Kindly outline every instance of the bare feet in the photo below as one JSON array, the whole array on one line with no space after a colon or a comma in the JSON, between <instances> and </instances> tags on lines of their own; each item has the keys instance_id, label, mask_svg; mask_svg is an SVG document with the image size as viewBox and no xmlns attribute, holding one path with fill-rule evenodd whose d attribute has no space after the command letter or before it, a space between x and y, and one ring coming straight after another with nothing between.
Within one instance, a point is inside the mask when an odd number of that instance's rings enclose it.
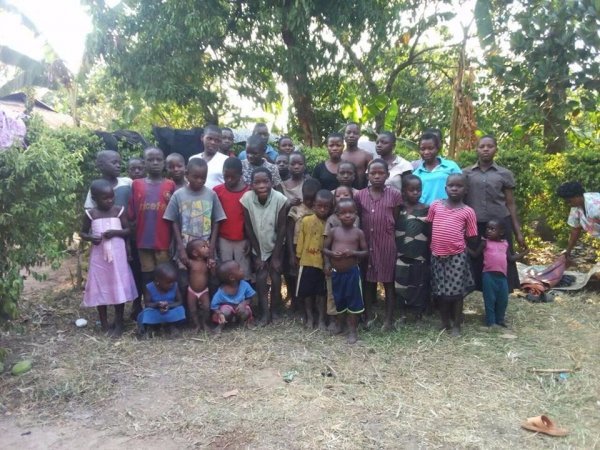
<instances>
[{"instance_id":1,"label":"bare feet","mask_svg":"<svg viewBox=\"0 0 600 450\"><path fill-rule=\"evenodd\" d=\"M390 332L394 330L394 327L391 322L386 321L381 328L381 331L384 332Z\"/></svg>"},{"instance_id":2,"label":"bare feet","mask_svg":"<svg viewBox=\"0 0 600 450\"><path fill-rule=\"evenodd\" d=\"M119 324L115 324L108 332L107 335L110 337L114 338L118 338L122 336L123 332L123 326Z\"/></svg>"},{"instance_id":3,"label":"bare feet","mask_svg":"<svg viewBox=\"0 0 600 450\"><path fill-rule=\"evenodd\" d=\"M323 320L318 322L318 328L319 330L324 332L327 331L327 326L325 321Z\"/></svg>"},{"instance_id":4,"label":"bare feet","mask_svg":"<svg viewBox=\"0 0 600 450\"><path fill-rule=\"evenodd\" d=\"M460 337L461 333L459 332L461 331L459 326L454 326L453 328L452 326L451 335L453 337Z\"/></svg>"},{"instance_id":5,"label":"bare feet","mask_svg":"<svg viewBox=\"0 0 600 450\"><path fill-rule=\"evenodd\" d=\"M328 328L329 332L333 335L338 335L342 333L342 328L338 322L337 320L332 320Z\"/></svg>"},{"instance_id":6,"label":"bare feet","mask_svg":"<svg viewBox=\"0 0 600 450\"><path fill-rule=\"evenodd\" d=\"M347 343L351 345L356 343L358 339L357 333L355 330L351 330L348 335L347 339Z\"/></svg>"}]
</instances>

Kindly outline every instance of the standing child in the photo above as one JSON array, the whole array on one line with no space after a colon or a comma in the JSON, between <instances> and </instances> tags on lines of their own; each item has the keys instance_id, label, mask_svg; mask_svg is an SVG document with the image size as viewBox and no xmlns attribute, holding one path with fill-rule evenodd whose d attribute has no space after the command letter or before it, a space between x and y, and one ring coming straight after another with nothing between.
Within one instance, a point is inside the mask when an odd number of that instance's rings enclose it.
<instances>
[{"instance_id":1,"label":"standing child","mask_svg":"<svg viewBox=\"0 0 600 450\"><path fill-rule=\"evenodd\" d=\"M296 248L296 256L299 268L296 297L303 300L306 318L305 325L308 329L315 327L313 313L315 306L318 313L318 328L323 331L327 330L326 323L326 310L325 299L326 291L322 252L325 223L331 211L333 199L331 192L327 190L319 190L316 195L313 208L314 214L305 216L301 221Z\"/></svg>"},{"instance_id":2,"label":"standing child","mask_svg":"<svg viewBox=\"0 0 600 450\"><path fill-rule=\"evenodd\" d=\"M430 248L431 225L426 220L429 210L429 206L419 202L422 192L422 184L419 177L410 174L403 176L401 183L404 204L396 224L396 248L398 256L396 260L395 277L395 286L398 294L401 313L401 321L405 321L405 311L407 306L416 309L417 321L421 318L423 313L429 305L430 299Z\"/></svg>"},{"instance_id":3,"label":"standing child","mask_svg":"<svg viewBox=\"0 0 600 450\"><path fill-rule=\"evenodd\" d=\"M399 190L402 190L402 176L412 172L412 164L400 156L395 154L396 137L394 133L388 131L379 132L376 142L376 151L380 158L386 161L389 169L390 175L386 181L386 185L392 186Z\"/></svg>"},{"instance_id":4,"label":"standing child","mask_svg":"<svg viewBox=\"0 0 600 450\"><path fill-rule=\"evenodd\" d=\"M223 169L224 184L216 186L213 190L219 199L227 218L221 222L219 228L217 244L218 253L220 261L235 260L243 270L245 280L250 280L252 276L249 257L250 245L244 231L244 209L240 202L241 198L249 189L242 177L242 163L238 158L230 157L224 162Z\"/></svg>"},{"instance_id":5,"label":"standing child","mask_svg":"<svg viewBox=\"0 0 600 450\"><path fill-rule=\"evenodd\" d=\"M86 284L83 305L97 308L101 325L103 331L108 331L107 310L107 305L115 305L115 320L114 327L111 331L112 336L121 336L123 328L124 303L135 299L138 295L132 273L127 262L127 252L125 240L130 233L123 206L118 207L114 205L115 194L111 184L108 180L94 180L91 185L91 196L97 207L85 210L81 235L82 239L93 243L90 255L88 278Z\"/></svg>"},{"instance_id":6,"label":"standing child","mask_svg":"<svg viewBox=\"0 0 600 450\"><path fill-rule=\"evenodd\" d=\"M96 169L101 173L101 178L107 180L113 189L114 193L114 202L116 206L122 206L127 207L131 191L132 180L127 177L120 177L121 161L121 157L116 151L110 150L103 150L97 153L96 160ZM97 207L91 195L91 191L88 192L84 205L87 209Z\"/></svg>"},{"instance_id":7,"label":"standing child","mask_svg":"<svg viewBox=\"0 0 600 450\"><path fill-rule=\"evenodd\" d=\"M447 199L434 201L431 205L426 220L432 223L431 256L432 293L439 307L442 324L442 329L452 329L452 336L459 336L464 298L468 293L474 289L474 282L469 261L465 249L468 240L469 245L474 245L477 241L477 227L475 211L462 202L466 192L466 180L463 174L450 174L446 181L446 189Z\"/></svg>"},{"instance_id":8,"label":"standing child","mask_svg":"<svg viewBox=\"0 0 600 450\"><path fill-rule=\"evenodd\" d=\"M373 159L373 155L369 152L358 147L358 142L361 132L360 127L357 123L351 122L346 125L344 135L346 147L341 156L342 159L354 163L357 170L357 179L355 183L355 188L362 189L367 186L367 177L366 175L368 163Z\"/></svg>"},{"instance_id":9,"label":"standing child","mask_svg":"<svg viewBox=\"0 0 600 450\"><path fill-rule=\"evenodd\" d=\"M282 182L283 194L288 198L290 205L295 206L300 205L302 201L302 188L307 176L305 172L305 158L303 154L299 152L292 152L289 156L289 169L290 177Z\"/></svg>"},{"instance_id":10,"label":"standing child","mask_svg":"<svg viewBox=\"0 0 600 450\"><path fill-rule=\"evenodd\" d=\"M145 307L138 316L138 322L139 332L141 336L147 336L146 331L146 325L155 325L166 324L168 334L178 330L172 325L185 320L185 312L181 298L181 294L177 285L177 269L169 262L158 264L153 273L154 280L146 285L144 291L144 299Z\"/></svg>"},{"instance_id":11,"label":"standing child","mask_svg":"<svg viewBox=\"0 0 600 450\"><path fill-rule=\"evenodd\" d=\"M511 254L508 242L505 238L505 227L503 222L498 220L489 220L486 226L485 237L476 251L470 252L472 256L477 257L483 252L482 288L485 310L485 325L490 328L497 326L506 327L505 316L508 303L509 289L507 276L508 266L508 261L515 262L521 259L527 252Z\"/></svg>"},{"instance_id":12,"label":"standing child","mask_svg":"<svg viewBox=\"0 0 600 450\"><path fill-rule=\"evenodd\" d=\"M320 182L322 189L333 190L339 186L339 182L337 178L338 168L341 161L341 157L344 146L343 135L339 133L330 133L327 138L327 147L329 159L319 164L314 168L312 176Z\"/></svg>"},{"instance_id":13,"label":"standing child","mask_svg":"<svg viewBox=\"0 0 600 450\"><path fill-rule=\"evenodd\" d=\"M331 277L332 290L338 316L346 313L349 332L348 337L348 343L353 344L357 342L357 315L364 311L364 306L362 294L359 261L367 256L368 252L364 233L354 225L357 218L356 207L352 199L342 199L336 205L335 213L340 221L341 225L332 229L325 239L323 251L325 276ZM342 330L338 325L337 332Z\"/></svg>"},{"instance_id":14,"label":"standing child","mask_svg":"<svg viewBox=\"0 0 600 450\"><path fill-rule=\"evenodd\" d=\"M271 319L273 307L281 305L281 282L283 247L285 232L287 205L286 197L273 189L272 173L265 167L259 167L251 174L252 190L245 193L240 200L244 208L244 226L251 245L256 273L256 286L262 313L259 325L266 325ZM270 276L271 282L271 304L269 307L269 287L267 281Z\"/></svg>"},{"instance_id":15,"label":"standing child","mask_svg":"<svg viewBox=\"0 0 600 450\"><path fill-rule=\"evenodd\" d=\"M396 259L395 234L395 224L402 202L402 196L398 190L384 185L389 175L386 161L380 159L375 159L368 164L368 180L370 184L367 188L361 190L354 196L358 209L362 228L364 232L369 249L368 261L365 276L365 301L367 320L367 326L373 318L372 306L376 296L377 283L380 282L384 284L386 306L383 330L390 331L393 327L393 312L395 304L394 272Z\"/></svg>"},{"instance_id":16,"label":"standing child","mask_svg":"<svg viewBox=\"0 0 600 450\"><path fill-rule=\"evenodd\" d=\"M209 276L208 261L210 253L210 247L208 241L201 239L195 239L188 242L186 246L188 277L188 283L186 295L186 302L188 307L189 317L192 321L195 332L205 331L210 309L210 303L208 283ZM198 309L200 309L200 319L198 313Z\"/></svg>"},{"instance_id":17,"label":"standing child","mask_svg":"<svg viewBox=\"0 0 600 450\"><path fill-rule=\"evenodd\" d=\"M144 162L142 158L136 157L131 157L128 162L128 169L127 169L129 177L132 180L143 178L146 176L145 171Z\"/></svg>"},{"instance_id":18,"label":"standing child","mask_svg":"<svg viewBox=\"0 0 600 450\"><path fill-rule=\"evenodd\" d=\"M295 147L293 142L291 138L287 136L281 136L278 141L278 148L279 154L286 154L291 155L291 153L295 151Z\"/></svg>"},{"instance_id":19,"label":"standing child","mask_svg":"<svg viewBox=\"0 0 600 450\"><path fill-rule=\"evenodd\" d=\"M251 306L256 293L247 281L243 280L245 275L241 267L234 260L230 260L221 263L217 269L217 275L221 285L213 297L211 302L212 318L213 322L217 324L216 333L220 333L225 324L234 321L239 321L244 327L253 321L253 316Z\"/></svg>"},{"instance_id":20,"label":"standing child","mask_svg":"<svg viewBox=\"0 0 600 450\"><path fill-rule=\"evenodd\" d=\"M166 169L168 178L172 180L175 184L177 190L188 185L185 176L185 161L182 155L178 153L170 153L166 158Z\"/></svg>"},{"instance_id":21,"label":"standing child","mask_svg":"<svg viewBox=\"0 0 600 450\"><path fill-rule=\"evenodd\" d=\"M135 240L139 253L143 284L145 285L152 280L153 272L157 265L169 261L169 248L171 240L171 230L170 223L162 218L175 188L174 181L163 178L164 162L164 153L158 148L151 147L144 150L144 162L147 173L146 178L133 181L131 196L129 200L128 215L130 220L135 222Z\"/></svg>"},{"instance_id":22,"label":"standing child","mask_svg":"<svg viewBox=\"0 0 600 450\"><path fill-rule=\"evenodd\" d=\"M290 178L289 161L289 155L284 153L277 155L275 162L278 169L279 174L282 181L282 183Z\"/></svg>"},{"instance_id":23,"label":"standing child","mask_svg":"<svg viewBox=\"0 0 600 450\"><path fill-rule=\"evenodd\" d=\"M359 191L353 187L355 183L357 171L356 172L356 167L353 162L347 161L341 161L338 167L337 178L339 186L345 186L351 188L353 195Z\"/></svg>"},{"instance_id":24,"label":"standing child","mask_svg":"<svg viewBox=\"0 0 600 450\"><path fill-rule=\"evenodd\" d=\"M223 154L228 157L236 157L234 150L233 152L234 138L234 134L232 128L223 127L225 128L221 128L221 142L219 152Z\"/></svg>"},{"instance_id":25,"label":"standing child","mask_svg":"<svg viewBox=\"0 0 600 450\"><path fill-rule=\"evenodd\" d=\"M245 152L247 156L247 159L242 159L243 173L244 181L251 186L251 179L253 171L259 167L263 167L270 171L272 182L274 187L280 189L281 179L277 166L265 159L265 151L267 147L266 143L260 135L251 135L248 139ZM274 159L278 156L275 153Z\"/></svg>"}]
</instances>

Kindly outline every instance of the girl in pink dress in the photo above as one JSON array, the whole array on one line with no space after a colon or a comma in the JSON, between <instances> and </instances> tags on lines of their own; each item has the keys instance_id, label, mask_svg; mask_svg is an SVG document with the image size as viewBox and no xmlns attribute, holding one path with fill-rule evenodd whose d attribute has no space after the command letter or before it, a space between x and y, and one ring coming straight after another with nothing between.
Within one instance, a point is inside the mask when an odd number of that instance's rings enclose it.
<instances>
[{"instance_id":1,"label":"girl in pink dress","mask_svg":"<svg viewBox=\"0 0 600 450\"><path fill-rule=\"evenodd\" d=\"M121 336L123 329L124 304L135 299L138 295L133 276L129 266L125 239L129 236L130 231L123 207L114 206L114 190L108 181L101 179L92 182L90 190L92 198L96 203L96 207L85 211L81 233L81 238L92 243L88 273L83 302L83 306L97 308L103 332L109 330L107 318L107 305L115 305L115 319L114 326L108 333L112 336Z\"/></svg>"}]
</instances>

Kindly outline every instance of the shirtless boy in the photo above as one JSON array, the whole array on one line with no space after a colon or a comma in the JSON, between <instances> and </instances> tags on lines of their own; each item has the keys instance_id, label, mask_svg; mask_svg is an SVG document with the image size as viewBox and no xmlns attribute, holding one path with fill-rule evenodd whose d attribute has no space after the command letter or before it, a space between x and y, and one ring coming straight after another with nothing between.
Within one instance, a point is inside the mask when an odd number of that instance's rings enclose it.
<instances>
[{"instance_id":1,"label":"shirtless boy","mask_svg":"<svg viewBox=\"0 0 600 450\"><path fill-rule=\"evenodd\" d=\"M356 206L352 199L341 199L336 205L335 212L340 221L341 225L332 229L329 235L325 238L323 251L324 259L324 271L326 275L331 277L333 295L339 319L342 313L346 313L349 332L347 340L349 344L357 343L357 318L364 310L364 303L362 298L360 272L358 264L359 260L364 258L368 255L366 240L363 231L354 226L357 215Z\"/></svg>"},{"instance_id":2,"label":"shirtless boy","mask_svg":"<svg viewBox=\"0 0 600 450\"><path fill-rule=\"evenodd\" d=\"M190 240L186 247L188 274L187 304L188 309L194 328L195 332L205 331L210 312L210 301L208 285L208 278L209 274L208 263L210 252L210 246L207 240L200 239ZM197 310L200 309L200 318Z\"/></svg>"},{"instance_id":3,"label":"shirtless boy","mask_svg":"<svg viewBox=\"0 0 600 450\"><path fill-rule=\"evenodd\" d=\"M373 158L372 154L358 147L358 140L360 136L360 128L358 124L351 122L346 125L344 136L346 147L342 154L341 159L352 162L356 166L357 176L354 188L361 189L367 187L367 180L366 173L368 164Z\"/></svg>"}]
</instances>

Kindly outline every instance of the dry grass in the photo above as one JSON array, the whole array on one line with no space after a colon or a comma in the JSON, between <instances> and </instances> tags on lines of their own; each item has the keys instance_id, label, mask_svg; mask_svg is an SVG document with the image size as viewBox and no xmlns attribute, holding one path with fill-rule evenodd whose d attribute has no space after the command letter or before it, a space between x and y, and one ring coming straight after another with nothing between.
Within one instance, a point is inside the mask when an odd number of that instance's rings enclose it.
<instances>
[{"instance_id":1,"label":"dry grass","mask_svg":"<svg viewBox=\"0 0 600 450\"><path fill-rule=\"evenodd\" d=\"M12 421L20 427L57 426L121 437L119 443L143 443L146 448L359 448L595 448L600 446L600 328L598 324L599 294L586 292L570 296L562 295L552 304L531 304L513 297L508 311L515 339L480 330L481 299L475 293L467 300L464 336L455 340L436 331L437 321L429 318L420 326L410 324L392 334L376 332L363 333L360 345L348 346L343 340L317 332L308 333L291 319L258 331L230 330L219 339L185 333L182 338L137 342L132 333L116 341L101 336L94 328L76 329L72 322L81 314L94 324L94 312L79 310L80 294L67 290L47 291L44 296L31 292L23 304L24 323L2 336L2 346L11 349L8 362L30 357L35 363L32 371L19 377L0 375L1 424ZM567 438L552 438L523 431L518 425L525 417L546 413L572 432ZM530 368L568 368L576 370L563 382L554 374L531 374ZM283 382L282 375L290 370L298 373L290 384ZM70 447L66 435L55 447ZM223 394L236 388L238 393L226 399Z\"/></svg>"}]
</instances>

